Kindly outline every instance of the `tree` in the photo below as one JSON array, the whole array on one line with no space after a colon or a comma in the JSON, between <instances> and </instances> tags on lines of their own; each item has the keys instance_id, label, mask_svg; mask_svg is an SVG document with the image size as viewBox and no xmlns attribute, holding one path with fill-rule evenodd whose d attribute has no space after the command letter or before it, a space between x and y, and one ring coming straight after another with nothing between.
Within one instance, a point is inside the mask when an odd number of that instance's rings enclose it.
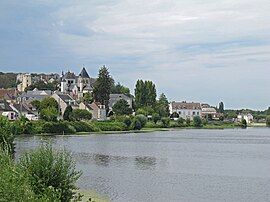
<instances>
[{"instance_id":1,"label":"tree","mask_svg":"<svg viewBox=\"0 0 270 202\"><path fill-rule=\"evenodd\" d=\"M159 114L157 113L155 113L152 115L152 119L155 124L160 120L161 120L161 118Z\"/></svg>"},{"instance_id":2,"label":"tree","mask_svg":"<svg viewBox=\"0 0 270 202\"><path fill-rule=\"evenodd\" d=\"M117 115L128 115L132 114L132 110L129 105L127 101L123 99L121 99L115 103L112 108L113 112Z\"/></svg>"},{"instance_id":3,"label":"tree","mask_svg":"<svg viewBox=\"0 0 270 202\"><path fill-rule=\"evenodd\" d=\"M91 94L88 92L84 94L82 100L84 101L82 102L88 103L92 103L93 102L93 98Z\"/></svg>"},{"instance_id":4,"label":"tree","mask_svg":"<svg viewBox=\"0 0 270 202\"><path fill-rule=\"evenodd\" d=\"M73 109L72 108L70 105L68 105L65 110L63 115L63 119L66 120L70 121L68 120L70 120Z\"/></svg>"},{"instance_id":5,"label":"tree","mask_svg":"<svg viewBox=\"0 0 270 202\"><path fill-rule=\"evenodd\" d=\"M154 113L154 109L151 107L142 107L138 109L137 108L136 114L142 114L146 116L151 115Z\"/></svg>"},{"instance_id":6,"label":"tree","mask_svg":"<svg viewBox=\"0 0 270 202\"><path fill-rule=\"evenodd\" d=\"M219 104L218 112L220 113L224 113L224 104L225 103L221 102Z\"/></svg>"},{"instance_id":7,"label":"tree","mask_svg":"<svg viewBox=\"0 0 270 202\"><path fill-rule=\"evenodd\" d=\"M84 120L89 120L93 117L92 116L91 112L88 111L84 109L74 109L71 114L71 118L77 121Z\"/></svg>"},{"instance_id":8,"label":"tree","mask_svg":"<svg viewBox=\"0 0 270 202\"><path fill-rule=\"evenodd\" d=\"M110 93L114 82L113 78L110 75L108 69L104 66L102 67L101 67L99 71L99 75L96 82L95 81L93 92L94 100L101 103L103 105L105 105L107 110L108 110L108 105L110 97Z\"/></svg>"},{"instance_id":9,"label":"tree","mask_svg":"<svg viewBox=\"0 0 270 202\"><path fill-rule=\"evenodd\" d=\"M156 106L156 110L162 118L163 117L168 117L170 113L169 108L169 103L167 98L163 92L160 96Z\"/></svg>"},{"instance_id":10,"label":"tree","mask_svg":"<svg viewBox=\"0 0 270 202\"><path fill-rule=\"evenodd\" d=\"M148 81L138 80L136 84L135 93L135 104L137 108L146 107L150 107L154 108L156 104L156 90L155 85L152 81Z\"/></svg>"},{"instance_id":11,"label":"tree","mask_svg":"<svg viewBox=\"0 0 270 202\"><path fill-rule=\"evenodd\" d=\"M147 121L147 119L144 115L140 114L138 115L136 115L135 118L136 119L140 121L141 125L141 127L144 127L146 125Z\"/></svg>"},{"instance_id":12,"label":"tree","mask_svg":"<svg viewBox=\"0 0 270 202\"><path fill-rule=\"evenodd\" d=\"M40 90L49 90L54 91L58 89L58 87L59 83L56 81L55 81L52 83L45 83L45 82L41 80L25 88L25 91L32 90L36 88Z\"/></svg>"},{"instance_id":13,"label":"tree","mask_svg":"<svg viewBox=\"0 0 270 202\"><path fill-rule=\"evenodd\" d=\"M39 110L41 111L42 109L51 108L55 108L56 110L58 109L58 105L57 101L53 98L51 97L47 97L43 99L40 103L40 105Z\"/></svg>"},{"instance_id":14,"label":"tree","mask_svg":"<svg viewBox=\"0 0 270 202\"><path fill-rule=\"evenodd\" d=\"M247 128L247 121L244 119L242 119L241 122L241 127L243 128Z\"/></svg>"},{"instance_id":15,"label":"tree","mask_svg":"<svg viewBox=\"0 0 270 202\"><path fill-rule=\"evenodd\" d=\"M118 82L115 86L114 84L111 91L111 93L116 94L121 94L130 95L130 90L129 88L122 85Z\"/></svg>"},{"instance_id":16,"label":"tree","mask_svg":"<svg viewBox=\"0 0 270 202\"><path fill-rule=\"evenodd\" d=\"M201 127L202 125L202 120L199 116L195 116L193 119L193 123L194 127Z\"/></svg>"},{"instance_id":17,"label":"tree","mask_svg":"<svg viewBox=\"0 0 270 202\"><path fill-rule=\"evenodd\" d=\"M266 119L266 124L269 128L270 126L270 116L267 116Z\"/></svg>"},{"instance_id":18,"label":"tree","mask_svg":"<svg viewBox=\"0 0 270 202\"><path fill-rule=\"evenodd\" d=\"M49 107L41 109L40 114L40 118L46 121L57 121L58 112L56 108L52 107Z\"/></svg>"},{"instance_id":19,"label":"tree","mask_svg":"<svg viewBox=\"0 0 270 202\"><path fill-rule=\"evenodd\" d=\"M266 115L270 115L270 108L269 106L266 112Z\"/></svg>"},{"instance_id":20,"label":"tree","mask_svg":"<svg viewBox=\"0 0 270 202\"><path fill-rule=\"evenodd\" d=\"M167 127L166 128L170 126L170 119L167 117L163 117L161 120L163 127Z\"/></svg>"},{"instance_id":21,"label":"tree","mask_svg":"<svg viewBox=\"0 0 270 202\"><path fill-rule=\"evenodd\" d=\"M39 111L40 107L40 103L42 103L38 100L34 100L30 103Z\"/></svg>"},{"instance_id":22,"label":"tree","mask_svg":"<svg viewBox=\"0 0 270 202\"><path fill-rule=\"evenodd\" d=\"M14 142L14 138L15 138L12 132L12 126L11 124L6 117L0 115L0 150L5 150L9 155L13 155L14 153L15 146Z\"/></svg>"}]
</instances>

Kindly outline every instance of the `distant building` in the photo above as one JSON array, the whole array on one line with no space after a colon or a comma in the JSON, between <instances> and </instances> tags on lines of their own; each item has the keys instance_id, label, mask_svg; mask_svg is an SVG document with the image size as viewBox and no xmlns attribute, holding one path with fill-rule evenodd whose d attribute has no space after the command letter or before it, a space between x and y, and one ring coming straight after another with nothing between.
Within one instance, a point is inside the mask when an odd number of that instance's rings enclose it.
<instances>
[{"instance_id":1,"label":"distant building","mask_svg":"<svg viewBox=\"0 0 270 202\"><path fill-rule=\"evenodd\" d=\"M202 112L202 117L204 118L216 120L220 120L219 119L221 116L221 114L217 112L216 108L212 107L208 104L201 104Z\"/></svg>"},{"instance_id":2,"label":"distant building","mask_svg":"<svg viewBox=\"0 0 270 202\"><path fill-rule=\"evenodd\" d=\"M59 93L55 92L51 97L55 99L57 102L59 106L60 113L63 117L63 115L65 111L66 107L70 105L73 109L79 108L79 106L76 101L76 100L72 99L74 98L72 97L68 94Z\"/></svg>"},{"instance_id":3,"label":"distant building","mask_svg":"<svg viewBox=\"0 0 270 202\"><path fill-rule=\"evenodd\" d=\"M22 104L11 104L10 106L18 115L18 117L23 117L21 116L25 117L30 120L38 120L38 115L33 112L27 105L28 104L24 104L20 103Z\"/></svg>"},{"instance_id":4,"label":"distant building","mask_svg":"<svg viewBox=\"0 0 270 202\"><path fill-rule=\"evenodd\" d=\"M245 114L238 114L237 119L237 121L241 122L243 118L244 119L245 119L247 123L248 124L253 123L253 115L249 113Z\"/></svg>"},{"instance_id":5,"label":"distant building","mask_svg":"<svg viewBox=\"0 0 270 202\"><path fill-rule=\"evenodd\" d=\"M9 103L5 100L0 100L0 115L4 116L8 118L8 120L15 120L17 119L17 115L15 111L10 107Z\"/></svg>"},{"instance_id":6,"label":"distant building","mask_svg":"<svg viewBox=\"0 0 270 202\"><path fill-rule=\"evenodd\" d=\"M91 93L93 90L93 86L96 80L95 78L91 78L87 72L85 68L83 68L78 76L77 76L72 72L68 71L68 72L62 75L61 82L61 92L64 93L69 94L75 98L75 99L79 99L83 97L85 93Z\"/></svg>"},{"instance_id":7,"label":"distant building","mask_svg":"<svg viewBox=\"0 0 270 202\"><path fill-rule=\"evenodd\" d=\"M113 105L118 101L122 99L126 101L127 101L127 104L128 102L130 108L132 108L132 100L134 100L130 97L124 94L110 94L109 105L109 109L112 110Z\"/></svg>"},{"instance_id":8,"label":"distant building","mask_svg":"<svg viewBox=\"0 0 270 202\"><path fill-rule=\"evenodd\" d=\"M32 79L31 74L18 74L17 77L17 82L20 82L17 86L18 91L23 92L25 89L27 87L31 85L32 85Z\"/></svg>"},{"instance_id":9,"label":"distant building","mask_svg":"<svg viewBox=\"0 0 270 202\"><path fill-rule=\"evenodd\" d=\"M10 103L14 101L16 101L17 91L15 88L10 88L12 89L0 89L0 100L4 100L3 99Z\"/></svg>"},{"instance_id":10,"label":"distant building","mask_svg":"<svg viewBox=\"0 0 270 202\"><path fill-rule=\"evenodd\" d=\"M27 103L27 104L32 102L34 100L38 100L40 101L47 97L50 97L52 95L52 91L50 90L39 90L35 88L34 90L30 91L24 92L20 95L18 96L17 100L18 102Z\"/></svg>"},{"instance_id":11,"label":"distant building","mask_svg":"<svg viewBox=\"0 0 270 202\"><path fill-rule=\"evenodd\" d=\"M106 110L105 105L100 105L102 104L98 102L94 102L90 104L85 103L81 102L79 105L79 109L84 109L92 113L92 119L99 120L106 120L107 116L106 118Z\"/></svg>"},{"instance_id":12,"label":"distant building","mask_svg":"<svg viewBox=\"0 0 270 202\"><path fill-rule=\"evenodd\" d=\"M181 102L176 102L174 101L169 104L170 114L176 113L181 117L185 119L189 119L188 118L192 120L195 116L199 116L200 117L202 116L202 112L201 105L200 103L195 103L193 102L189 103L185 101Z\"/></svg>"}]
</instances>

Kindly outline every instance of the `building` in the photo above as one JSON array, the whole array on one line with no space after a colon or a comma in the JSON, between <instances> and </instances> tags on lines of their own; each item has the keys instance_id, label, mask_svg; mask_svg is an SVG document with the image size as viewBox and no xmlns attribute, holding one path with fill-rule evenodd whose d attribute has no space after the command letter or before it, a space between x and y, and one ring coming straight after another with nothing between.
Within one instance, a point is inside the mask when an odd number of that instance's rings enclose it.
<instances>
[{"instance_id":1,"label":"building","mask_svg":"<svg viewBox=\"0 0 270 202\"><path fill-rule=\"evenodd\" d=\"M74 98L72 97L68 94L59 93L55 92L51 97L55 99L57 102L59 107L59 111L62 116L63 116L63 115L65 111L66 107L70 105L73 109L79 108L79 106L76 101L76 100L72 99Z\"/></svg>"},{"instance_id":2,"label":"building","mask_svg":"<svg viewBox=\"0 0 270 202\"><path fill-rule=\"evenodd\" d=\"M17 119L17 115L15 111L10 107L9 103L5 100L0 100L0 115L1 115L8 118L8 120L15 120Z\"/></svg>"},{"instance_id":3,"label":"building","mask_svg":"<svg viewBox=\"0 0 270 202\"><path fill-rule=\"evenodd\" d=\"M84 109L92 113L92 119L99 120L105 120L107 119L106 114L106 110L105 105L100 105L102 104L98 102L94 102L90 104L81 102L79 105L79 109Z\"/></svg>"},{"instance_id":4,"label":"building","mask_svg":"<svg viewBox=\"0 0 270 202\"><path fill-rule=\"evenodd\" d=\"M40 101L47 97L50 97L52 95L52 91L50 90L38 90L36 87L35 89L31 91L23 92L19 97L18 95L17 101L21 103L25 103L29 104L30 103L34 100L38 100Z\"/></svg>"},{"instance_id":5,"label":"building","mask_svg":"<svg viewBox=\"0 0 270 202\"><path fill-rule=\"evenodd\" d=\"M77 76L72 72L68 71L68 72L64 74L65 73L62 74L61 83L61 92L64 93L69 94L76 99L79 99L83 97L85 93L91 93L93 90L93 86L96 80L95 78L91 78L84 67L83 68L78 76Z\"/></svg>"},{"instance_id":6,"label":"building","mask_svg":"<svg viewBox=\"0 0 270 202\"><path fill-rule=\"evenodd\" d=\"M202 113L201 104L199 103L195 103L193 102L189 103L185 101L181 102L176 102L174 101L169 104L170 114L176 113L181 117L185 119L192 119L196 116L202 117Z\"/></svg>"},{"instance_id":7,"label":"building","mask_svg":"<svg viewBox=\"0 0 270 202\"><path fill-rule=\"evenodd\" d=\"M0 100L4 100L3 99L7 101L9 103L16 101L17 94L17 90L15 88L11 88L9 89L0 89Z\"/></svg>"},{"instance_id":8,"label":"building","mask_svg":"<svg viewBox=\"0 0 270 202\"><path fill-rule=\"evenodd\" d=\"M201 104L202 112L202 117L208 119L219 120L219 119L221 116L221 114L217 112L216 108L213 107L208 104Z\"/></svg>"},{"instance_id":9,"label":"building","mask_svg":"<svg viewBox=\"0 0 270 202\"><path fill-rule=\"evenodd\" d=\"M31 74L18 74L17 77L17 81L19 84L18 83L17 88L19 92L23 92L24 91L26 87L30 86L32 83L32 79Z\"/></svg>"},{"instance_id":10,"label":"building","mask_svg":"<svg viewBox=\"0 0 270 202\"><path fill-rule=\"evenodd\" d=\"M238 122L241 122L243 118L244 119L245 119L248 125L249 124L253 123L253 115L249 113L245 114L238 114L237 119Z\"/></svg>"},{"instance_id":11,"label":"building","mask_svg":"<svg viewBox=\"0 0 270 202\"><path fill-rule=\"evenodd\" d=\"M27 105L28 104L24 104L20 103L22 104L11 104L10 106L18 115L18 117L23 117L21 116L25 117L30 120L38 120L38 115L33 112Z\"/></svg>"},{"instance_id":12,"label":"building","mask_svg":"<svg viewBox=\"0 0 270 202\"><path fill-rule=\"evenodd\" d=\"M132 108L132 103L133 99L130 97L124 94L110 94L109 105L109 109L112 110L113 105L118 101L122 99L124 99L128 103L130 108Z\"/></svg>"}]
</instances>

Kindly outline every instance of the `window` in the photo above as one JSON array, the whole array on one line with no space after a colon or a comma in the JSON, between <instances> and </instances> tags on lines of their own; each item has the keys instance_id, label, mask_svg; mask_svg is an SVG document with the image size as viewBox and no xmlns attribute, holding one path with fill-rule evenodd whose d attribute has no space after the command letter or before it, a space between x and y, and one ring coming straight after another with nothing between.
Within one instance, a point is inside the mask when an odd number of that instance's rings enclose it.
<instances>
[{"instance_id":1,"label":"window","mask_svg":"<svg viewBox=\"0 0 270 202\"><path fill-rule=\"evenodd\" d=\"M195 111L193 111L193 115L195 115Z\"/></svg>"},{"instance_id":2,"label":"window","mask_svg":"<svg viewBox=\"0 0 270 202\"><path fill-rule=\"evenodd\" d=\"M181 115L181 111L179 111L179 115Z\"/></svg>"},{"instance_id":3,"label":"window","mask_svg":"<svg viewBox=\"0 0 270 202\"><path fill-rule=\"evenodd\" d=\"M199 112L197 112L197 115L199 115Z\"/></svg>"}]
</instances>

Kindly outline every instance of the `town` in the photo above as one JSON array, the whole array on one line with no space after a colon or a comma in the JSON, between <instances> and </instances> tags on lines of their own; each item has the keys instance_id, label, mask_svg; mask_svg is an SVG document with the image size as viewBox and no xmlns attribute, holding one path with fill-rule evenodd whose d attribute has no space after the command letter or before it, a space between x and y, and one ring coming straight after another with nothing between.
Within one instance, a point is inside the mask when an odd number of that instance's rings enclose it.
<instances>
[{"instance_id":1,"label":"town","mask_svg":"<svg viewBox=\"0 0 270 202\"><path fill-rule=\"evenodd\" d=\"M48 74L22 73L16 74L16 86L9 88L4 88L0 89L0 114L6 117L11 121L16 121L23 117L30 121L35 121L42 120L47 121L68 120L79 121L83 120L104 121L114 120L121 116L143 116L150 122L146 124L141 119L140 123L136 123L131 129L140 129L143 127L176 127L191 126L190 122L199 119L196 127L200 127L209 123L216 123L213 125L223 125L226 123L231 126L239 125L246 126L256 123L261 124L265 123L270 110L259 112L248 110L224 110L224 102L220 102L218 106L212 106L206 103L181 101L168 101L163 92L157 100L155 84L151 81L146 81L138 80L135 89L135 97L131 94L129 89L119 83L115 82L104 65L99 72L99 78L94 78L90 76L85 67L82 67L79 73L75 73L70 71L62 72L61 75L55 73ZM160 122L159 126L154 126L150 124L151 121L155 123ZM132 120L130 120L126 127L125 130L131 125ZM142 125L136 127L136 124ZM45 106L41 107L45 102Z\"/></svg>"}]
</instances>

